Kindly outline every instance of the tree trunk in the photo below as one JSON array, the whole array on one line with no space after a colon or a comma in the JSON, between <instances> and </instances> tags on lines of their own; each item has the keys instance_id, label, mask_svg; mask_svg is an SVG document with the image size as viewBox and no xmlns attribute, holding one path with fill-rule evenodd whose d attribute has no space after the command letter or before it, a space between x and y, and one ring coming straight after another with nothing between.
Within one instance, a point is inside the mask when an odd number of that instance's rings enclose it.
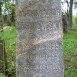
<instances>
[{"instance_id":1,"label":"tree trunk","mask_svg":"<svg viewBox=\"0 0 77 77\"><path fill-rule=\"evenodd\" d=\"M16 67L17 65L17 77L64 77L64 70L63 66L64 66L63 62L63 58L62 39L62 21L61 11L60 0L17 0L16 4L17 10L16 9L17 27L17 45L16 49L17 51L17 55L16 59L17 61Z\"/></svg>"},{"instance_id":2,"label":"tree trunk","mask_svg":"<svg viewBox=\"0 0 77 77\"><path fill-rule=\"evenodd\" d=\"M72 27L72 12L73 4L73 0L70 0L70 4L69 11L69 29L73 28Z\"/></svg>"}]
</instances>

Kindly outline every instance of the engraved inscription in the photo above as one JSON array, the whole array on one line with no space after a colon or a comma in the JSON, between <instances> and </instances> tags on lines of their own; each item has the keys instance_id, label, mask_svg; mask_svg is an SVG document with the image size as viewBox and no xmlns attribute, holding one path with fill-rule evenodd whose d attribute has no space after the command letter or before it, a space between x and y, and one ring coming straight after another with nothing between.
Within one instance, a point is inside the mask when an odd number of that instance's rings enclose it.
<instances>
[{"instance_id":1,"label":"engraved inscription","mask_svg":"<svg viewBox=\"0 0 77 77\"><path fill-rule=\"evenodd\" d=\"M62 39L62 32L61 13L60 0L18 0L17 5L16 15L17 15L16 19L17 29L17 48L16 46L17 54L16 60L17 64L16 65L17 77L62 77L64 76L63 61L63 56Z\"/></svg>"}]
</instances>

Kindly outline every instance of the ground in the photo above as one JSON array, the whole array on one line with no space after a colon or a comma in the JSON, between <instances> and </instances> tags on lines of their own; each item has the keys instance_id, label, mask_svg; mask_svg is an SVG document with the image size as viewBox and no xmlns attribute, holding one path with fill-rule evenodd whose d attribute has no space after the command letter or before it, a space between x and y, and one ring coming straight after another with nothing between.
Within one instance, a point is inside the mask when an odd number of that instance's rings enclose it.
<instances>
[{"instance_id":1,"label":"ground","mask_svg":"<svg viewBox=\"0 0 77 77\"><path fill-rule=\"evenodd\" d=\"M77 77L77 31L73 29L74 30L69 31L69 32L64 34L64 59L65 63L64 61L65 67L65 77Z\"/></svg>"}]
</instances>

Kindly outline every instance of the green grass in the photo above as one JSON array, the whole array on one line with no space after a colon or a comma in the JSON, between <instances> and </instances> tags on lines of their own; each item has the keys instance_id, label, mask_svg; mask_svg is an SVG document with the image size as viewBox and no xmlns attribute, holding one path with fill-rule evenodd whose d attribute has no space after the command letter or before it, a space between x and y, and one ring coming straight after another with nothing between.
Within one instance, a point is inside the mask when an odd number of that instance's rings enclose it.
<instances>
[{"instance_id":1,"label":"green grass","mask_svg":"<svg viewBox=\"0 0 77 77\"><path fill-rule=\"evenodd\" d=\"M15 62L16 58L16 29L13 25L13 27L9 27L5 30L4 34L5 44L7 56L8 65L8 69L7 69L10 73L14 74L15 73L16 61Z\"/></svg>"},{"instance_id":2,"label":"green grass","mask_svg":"<svg viewBox=\"0 0 77 77\"><path fill-rule=\"evenodd\" d=\"M70 32L64 34L64 53L65 67L65 77L77 77L77 31L76 30L73 30L69 31ZM16 61L15 55L16 57L16 28L14 27L9 27L5 30L4 34L0 33L0 36L5 39L6 50L7 54L8 68L7 70L13 74L15 75L15 65L16 67L15 62L16 62L15 59ZM14 77L16 76L11 76Z\"/></svg>"},{"instance_id":3,"label":"green grass","mask_svg":"<svg viewBox=\"0 0 77 77\"><path fill-rule=\"evenodd\" d=\"M15 73L16 65L16 29L13 25L12 27L7 26L5 30L4 28L4 33L1 33L0 31L0 36L2 40L3 38L5 42L5 46L7 57L7 64L8 66L7 71L12 74L12 77L15 77Z\"/></svg>"},{"instance_id":4,"label":"green grass","mask_svg":"<svg viewBox=\"0 0 77 77\"><path fill-rule=\"evenodd\" d=\"M69 32L64 34L64 53L65 67L65 77L77 77L77 31L76 30L73 30L69 31Z\"/></svg>"},{"instance_id":5,"label":"green grass","mask_svg":"<svg viewBox=\"0 0 77 77\"><path fill-rule=\"evenodd\" d=\"M2 74L4 73L0 73L0 77L8 77Z\"/></svg>"}]
</instances>

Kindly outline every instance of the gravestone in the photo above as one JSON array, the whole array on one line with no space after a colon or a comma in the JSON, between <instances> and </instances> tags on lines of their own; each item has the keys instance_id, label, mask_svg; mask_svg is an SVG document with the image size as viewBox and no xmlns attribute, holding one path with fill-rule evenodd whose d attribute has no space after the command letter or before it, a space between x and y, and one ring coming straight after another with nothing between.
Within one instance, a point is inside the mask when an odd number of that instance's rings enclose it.
<instances>
[{"instance_id":1,"label":"gravestone","mask_svg":"<svg viewBox=\"0 0 77 77\"><path fill-rule=\"evenodd\" d=\"M63 55L62 38L62 21L60 0L17 0L16 3L16 16L17 32L17 45L16 49L17 53L16 60L16 70L17 72L16 77L64 77L63 59Z\"/></svg>"},{"instance_id":2,"label":"gravestone","mask_svg":"<svg viewBox=\"0 0 77 77\"><path fill-rule=\"evenodd\" d=\"M0 32L2 35L0 35L0 73L4 73L5 75L6 65L6 58L5 54L6 56L5 49L5 44L3 38L2 40L3 31L3 20L2 11L2 7L1 6L4 1L5 0L0 0Z\"/></svg>"},{"instance_id":3,"label":"gravestone","mask_svg":"<svg viewBox=\"0 0 77 77\"><path fill-rule=\"evenodd\" d=\"M0 40L0 73L4 73L5 71L5 65L4 62L5 64L4 59L4 47L3 40Z\"/></svg>"}]
</instances>

